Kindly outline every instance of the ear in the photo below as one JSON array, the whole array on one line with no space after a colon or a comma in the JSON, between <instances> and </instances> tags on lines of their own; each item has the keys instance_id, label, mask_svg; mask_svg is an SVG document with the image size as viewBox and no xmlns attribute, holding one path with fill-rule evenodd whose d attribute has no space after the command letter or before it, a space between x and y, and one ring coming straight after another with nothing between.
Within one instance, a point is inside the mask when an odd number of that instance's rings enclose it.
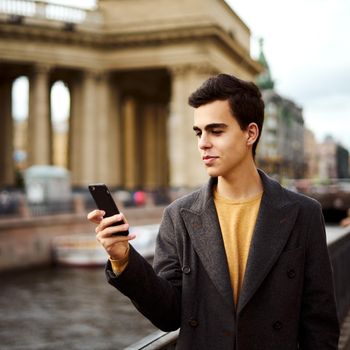
<instances>
[{"instance_id":1,"label":"ear","mask_svg":"<svg viewBox=\"0 0 350 350\"><path fill-rule=\"evenodd\" d=\"M257 139L259 135L259 129L256 123L250 123L247 128L247 146L252 146L255 142Z\"/></svg>"}]
</instances>

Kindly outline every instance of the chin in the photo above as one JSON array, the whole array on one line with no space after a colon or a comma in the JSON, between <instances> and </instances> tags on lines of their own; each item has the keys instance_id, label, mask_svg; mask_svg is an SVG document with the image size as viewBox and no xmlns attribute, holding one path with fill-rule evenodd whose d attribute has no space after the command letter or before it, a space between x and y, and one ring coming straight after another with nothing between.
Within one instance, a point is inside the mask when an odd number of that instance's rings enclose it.
<instances>
[{"instance_id":1,"label":"chin","mask_svg":"<svg viewBox=\"0 0 350 350\"><path fill-rule=\"evenodd\" d=\"M216 169L208 168L206 170L208 175L211 177L216 177L220 176L219 170L218 172Z\"/></svg>"}]
</instances>

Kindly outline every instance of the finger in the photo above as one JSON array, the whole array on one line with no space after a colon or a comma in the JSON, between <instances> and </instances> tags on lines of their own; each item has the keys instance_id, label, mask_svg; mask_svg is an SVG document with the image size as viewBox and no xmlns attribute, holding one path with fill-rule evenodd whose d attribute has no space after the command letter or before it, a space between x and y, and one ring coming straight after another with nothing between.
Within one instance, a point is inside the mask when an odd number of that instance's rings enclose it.
<instances>
[{"instance_id":1,"label":"finger","mask_svg":"<svg viewBox=\"0 0 350 350\"><path fill-rule=\"evenodd\" d=\"M110 226L115 223L119 222L123 222L124 218L125 219L122 214L117 214L103 219L100 223L101 230L104 230L105 228Z\"/></svg>"},{"instance_id":2,"label":"finger","mask_svg":"<svg viewBox=\"0 0 350 350\"><path fill-rule=\"evenodd\" d=\"M102 210L96 209L92 211L87 214L87 218L90 219L98 216L102 216L102 218L105 214L106 213Z\"/></svg>"},{"instance_id":3,"label":"finger","mask_svg":"<svg viewBox=\"0 0 350 350\"><path fill-rule=\"evenodd\" d=\"M113 234L117 234L117 235L128 230L129 230L129 224L120 224L122 225L113 226L109 226L103 229L101 229L101 225L97 226L95 231L101 235L101 237L109 237L113 235Z\"/></svg>"},{"instance_id":4,"label":"finger","mask_svg":"<svg viewBox=\"0 0 350 350\"><path fill-rule=\"evenodd\" d=\"M90 212L89 212L87 216L87 219L92 222L96 223L100 223L103 218L105 214L105 212L101 210L94 210Z\"/></svg>"}]
</instances>

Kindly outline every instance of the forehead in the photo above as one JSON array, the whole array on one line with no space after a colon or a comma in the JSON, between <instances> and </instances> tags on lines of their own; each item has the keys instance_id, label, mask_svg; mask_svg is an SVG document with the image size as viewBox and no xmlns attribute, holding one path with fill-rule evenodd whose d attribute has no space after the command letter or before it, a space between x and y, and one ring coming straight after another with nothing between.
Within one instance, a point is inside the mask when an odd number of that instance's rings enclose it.
<instances>
[{"instance_id":1,"label":"forehead","mask_svg":"<svg viewBox=\"0 0 350 350\"><path fill-rule=\"evenodd\" d=\"M223 101L217 100L199 107L194 110L194 126L201 128L204 128L206 125L215 123L218 124L222 123L228 125L237 123L235 118L232 116L230 108L228 101Z\"/></svg>"}]
</instances>

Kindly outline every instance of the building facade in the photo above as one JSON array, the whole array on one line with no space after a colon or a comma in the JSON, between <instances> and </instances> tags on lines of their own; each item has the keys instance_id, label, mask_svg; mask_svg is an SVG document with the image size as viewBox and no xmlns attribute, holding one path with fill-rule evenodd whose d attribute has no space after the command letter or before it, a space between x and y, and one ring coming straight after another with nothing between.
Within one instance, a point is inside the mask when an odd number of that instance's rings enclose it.
<instances>
[{"instance_id":1,"label":"building facade","mask_svg":"<svg viewBox=\"0 0 350 350\"><path fill-rule=\"evenodd\" d=\"M272 78L271 72L263 51L263 43L261 39L259 61L265 70L257 77L257 83L261 90L265 106L265 119L260 142L257 151L257 161L258 165L272 175L279 178L303 178L305 174L304 141L304 121L301 108L294 102L279 95L274 88L274 82Z\"/></svg>"},{"instance_id":2,"label":"building facade","mask_svg":"<svg viewBox=\"0 0 350 350\"><path fill-rule=\"evenodd\" d=\"M331 179L336 179L349 178L349 151L337 142L333 137L327 136L324 140L319 146L320 157L319 166L319 173L320 179L324 180Z\"/></svg>"},{"instance_id":3,"label":"building facade","mask_svg":"<svg viewBox=\"0 0 350 350\"><path fill-rule=\"evenodd\" d=\"M305 173L304 177L310 179L315 179L319 177L319 163L320 159L319 152L319 146L315 136L313 132L309 129L305 127L304 136L304 155L306 167L305 169Z\"/></svg>"},{"instance_id":4,"label":"building facade","mask_svg":"<svg viewBox=\"0 0 350 350\"><path fill-rule=\"evenodd\" d=\"M304 142L304 121L302 115L302 109L292 101L281 96L272 90L263 90L263 97L265 104L265 122L258 150L257 159L262 168L270 173L279 177L296 178L303 178L305 174Z\"/></svg>"},{"instance_id":5,"label":"building facade","mask_svg":"<svg viewBox=\"0 0 350 350\"><path fill-rule=\"evenodd\" d=\"M348 178L350 177L349 166L349 152L346 148L339 144L338 143L336 152L337 166L337 177L340 179Z\"/></svg>"},{"instance_id":6,"label":"building facade","mask_svg":"<svg viewBox=\"0 0 350 350\"><path fill-rule=\"evenodd\" d=\"M29 80L29 110L27 132L27 165L53 164L53 146L50 110L50 89L54 82L61 80L69 87L71 104L70 109L68 143L68 165L74 186L83 187L92 182L104 182L115 188L133 189L137 188L152 189L166 186L177 187L196 187L206 179L206 174L198 156L192 129L192 111L187 104L187 98L208 76L222 72L234 74L244 79L252 80L262 69L261 65L250 57L250 30L227 4L224 0L127 0L100 0L97 9L89 11L68 8L39 1L26 1L4 0L0 8L0 88L2 98L0 112L1 127L0 174L0 186L10 186L14 184L13 139L13 120L11 114L11 89L13 81L20 76L27 76Z\"/></svg>"}]
</instances>

